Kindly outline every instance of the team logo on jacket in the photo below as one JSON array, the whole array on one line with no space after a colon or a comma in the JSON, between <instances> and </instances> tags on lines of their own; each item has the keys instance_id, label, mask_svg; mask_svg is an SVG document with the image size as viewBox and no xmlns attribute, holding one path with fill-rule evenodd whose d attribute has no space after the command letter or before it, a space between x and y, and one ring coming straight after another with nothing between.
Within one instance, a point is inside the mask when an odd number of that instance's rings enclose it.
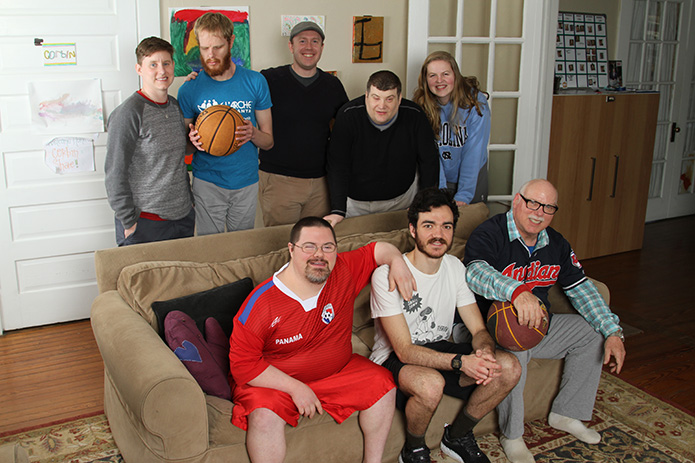
<instances>
[{"instance_id":1,"label":"team logo on jacket","mask_svg":"<svg viewBox=\"0 0 695 463\"><path fill-rule=\"evenodd\" d=\"M570 255L572 264L576 267L581 269L582 267L582 266L577 257L574 251L572 250Z\"/></svg>"},{"instance_id":2,"label":"team logo on jacket","mask_svg":"<svg viewBox=\"0 0 695 463\"><path fill-rule=\"evenodd\" d=\"M533 261L530 265L517 267L515 263L510 264L501 271L503 275L525 283L532 289L538 286L543 287L551 287L557 281L561 267L558 265L543 265L538 261Z\"/></svg>"},{"instance_id":3,"label":"team logo on jacket","mask_svg":"<svg viewBox=\"0 0 695 463\"><path fill-rule=\"evenodd\" d=\"M322 321L326 324L328 324L333 320L335 316L335 312L333 306L329 302L323 309L321 316Z\"/></svg>"}]
</instances>

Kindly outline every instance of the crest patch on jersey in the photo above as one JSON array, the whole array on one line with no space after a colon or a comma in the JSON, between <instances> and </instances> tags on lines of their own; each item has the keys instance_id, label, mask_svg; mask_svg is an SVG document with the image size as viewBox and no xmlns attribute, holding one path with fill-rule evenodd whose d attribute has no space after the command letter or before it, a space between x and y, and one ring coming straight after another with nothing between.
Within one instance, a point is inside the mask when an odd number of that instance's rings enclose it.
<instances>
[{"instance_id":1,"label":"crest patch on jersey","mask_svg":"<svg viewBox=\"0 0 695 463\"><path fill-rule=\"evenodd\" d=\"M321 316L322 321L326 324L328 324L333 320L335 316L335 312L333 306L329 302L323 309Z\"/></svg>"},{"instance_id":2,"label":"crest patch on jersey","mask_svg":"<svg viewBox=\"0 0 695 463\"><path fill-rule=\"evenodd\" d=\"M574 265L576 267L581 269L583 267L576 256L575 252L572 249L570 258L571 256L572 265Z\"/></svg>"},{"instance_id":3,"label":"crest patch on jersey","mask_svg":"<svg viewBox=\"0 0 695 463\"><path fill-rule=\"evenodd\" d=\"M403 310L407 313L412 313L416 312L422 308L422 299L419 294L415 293L410 301L403 301Z\"/></svg>"}]
</instances>

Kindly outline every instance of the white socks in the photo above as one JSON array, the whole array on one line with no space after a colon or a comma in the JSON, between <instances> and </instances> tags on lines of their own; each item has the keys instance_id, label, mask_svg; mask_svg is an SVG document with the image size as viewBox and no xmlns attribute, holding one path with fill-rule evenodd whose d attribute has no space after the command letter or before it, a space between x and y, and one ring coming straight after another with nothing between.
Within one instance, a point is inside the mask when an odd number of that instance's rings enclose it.
<instances>
[{"instance_id":1,"label":"white socks","mask_svg":"<svg viewBox=\"0 0 695 463\"><path fill-rule=\"evenodd\" d=\"M594 430L586 427L581 421L550 412L548 418L549 425L554 428L571 434L581 441L590 444L596 444L600 442L601 438L600 434ZM515 439L509 439L500 433L500 443L508 459L512 463L535 463L535 459L527 447L522 437Z\"/></svg>"},{"instance_id":2,"label":"white socks","mask_svg":"<svg viewBox=\"0 0 695 463\"><path fill-rule=\"evenodd\" d=\"M515 439L508 439L502 434L500 434L500 443L508 459L512 463L535 463L535 459L527 447L522 437Z\"/></svg>"},{"instance_id":3,"label":"white socks","mask_svg":"<svg viewBox=\"0 0 695 463\"><path fill-rule=\"evenodd\" d=\"M550 412L548 418L548 422L550 426L556 429L564 431L571 434L581 441L590 444L596 444L600 442L601 438L600 434L594 430L586 427L581 421Z\"/></svg>"}]
</instances>

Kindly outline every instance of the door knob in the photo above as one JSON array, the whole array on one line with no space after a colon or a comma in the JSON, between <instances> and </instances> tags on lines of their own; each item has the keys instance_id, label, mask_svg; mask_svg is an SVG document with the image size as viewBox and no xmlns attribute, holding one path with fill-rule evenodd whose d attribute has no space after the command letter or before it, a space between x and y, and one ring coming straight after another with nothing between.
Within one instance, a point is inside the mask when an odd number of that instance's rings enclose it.
<instances>
[{"instance_id":1,"label":"door knob","mask_svg":"<svg viewBox=\"0 0 695 463\"><path fill-rule=\"evenodd\" d=\"M677 123L673 122L671 126L671 131L670 142L674 142L676 134L680 132L681 130L681 128L677 126Z\"/></svg>"}]
</instances>

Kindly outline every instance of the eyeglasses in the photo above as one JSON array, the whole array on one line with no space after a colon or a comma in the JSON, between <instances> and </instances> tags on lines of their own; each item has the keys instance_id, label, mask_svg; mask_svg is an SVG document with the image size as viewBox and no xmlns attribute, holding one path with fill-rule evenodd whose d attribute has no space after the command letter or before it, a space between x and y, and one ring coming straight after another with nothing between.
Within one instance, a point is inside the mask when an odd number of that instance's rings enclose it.
<instances>
[{"instance_id":1,"label":"eyeglasses","mask_svg":"<svg viewBox=\"0 0 695 463\"><path fill-rule=\"evenodd\" d=\"M296 247L300 248L303 251L308 254L315 254L319 248L325 253L328 254L335 252L337 249L337 245L334 243L325 243L319 247L317 244L309 242L302 245L298 245L297 243L291 243Z\"/></svg>"},{"instance_id":2,"label":"eyeglasses","mask_svg":"<svg viewBox=\"0 0 695 463\"><path fill-rule=\"evenodd\" d=\"M558 206L554 205L544 204L534 200L528 199L519 193L519 195L525 202L527 208L534 211L539 210L542 206L544 214L553 215L559 210Z\"/></svg>"}]
</instances>

